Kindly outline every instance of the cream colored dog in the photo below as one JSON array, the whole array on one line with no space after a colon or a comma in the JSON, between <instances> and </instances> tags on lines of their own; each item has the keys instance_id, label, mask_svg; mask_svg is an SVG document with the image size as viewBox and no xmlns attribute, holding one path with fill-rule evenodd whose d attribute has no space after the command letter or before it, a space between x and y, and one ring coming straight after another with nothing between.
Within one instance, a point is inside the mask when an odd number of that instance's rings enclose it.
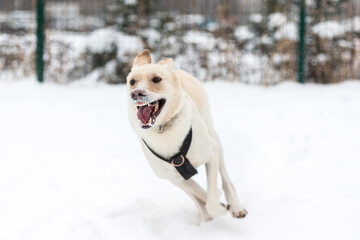
<instances>
[{"instance_id":1,"label":"cream colored dog","mask_svg":"<svg viewBox=\"0 0 360 240\"><path fill-rule=\"evenodd\" d=\"M198 80L182 70L174 69L172 59L166 58L155 64L151 64L150 50L145 50L135 58L131 71L127 77L127 87L129 95L128 102L128 115L131 124L138 136L144 153L151 167L158 177L167 179L185 191L194 201L199 211L201 221L208 221L214 216L225 214L227 209L231 212L233 217L242 218L246 216L247 212L240 204L235 189L230 180L225 168L221 144L213 124L206 92ZM172 164L159 159L149 148L164 158L170 158L179 151L191 127L192 129L192 141L186 157L195 168L203 164L206 164L207 180L207 193L192 179L185 180L179 173ZM222 185L228 205L226 206L219 201L218 178L219 171L222 179Z\"/></svg>"}]
</instances>

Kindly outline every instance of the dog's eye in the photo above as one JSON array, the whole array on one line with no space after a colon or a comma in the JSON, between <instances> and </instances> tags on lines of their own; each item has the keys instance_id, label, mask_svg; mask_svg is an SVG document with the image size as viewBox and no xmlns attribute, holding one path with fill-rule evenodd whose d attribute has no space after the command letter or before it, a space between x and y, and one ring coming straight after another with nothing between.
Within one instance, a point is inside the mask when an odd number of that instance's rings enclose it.
<instances>
[{"instance_id":1,"label":"dog's eye","mask_svg":"<svg viewBox=\"0 0 360 240\"><path fill-rule=\"evenodd\" d=\"M135 84L135 80L133 79L132 80L131 79L129 83L131 84L129 85L134 85Z\"/></svg>"},{"instance_id":2,"label":"dog's eye","mask_svg":"<svg viewBox=\"0 0 360 240\"><path fill-rule=\"evenodd\" d=\"M161 81L162 79L159 77L154 77L152 80L153 83L157 83Z\"/></svg>"}]
</instances>

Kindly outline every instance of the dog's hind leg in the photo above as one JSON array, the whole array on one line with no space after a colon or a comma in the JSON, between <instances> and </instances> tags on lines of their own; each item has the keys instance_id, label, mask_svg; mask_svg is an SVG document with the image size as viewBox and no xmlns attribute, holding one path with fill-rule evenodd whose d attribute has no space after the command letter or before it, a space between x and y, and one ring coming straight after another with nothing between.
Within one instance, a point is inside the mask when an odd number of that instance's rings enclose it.
<instances>
[{"instance_id":1,"label":"dog's hind leg","mask_svg":"<svg viewBox=\"0 0 360 240\"><path fill-rule=\"evenodd\" d=\"M228 206L229 210L234 218L242 218L246 216L247 212L243 206L241 205L239 200L235 189L230 179L226 169L225 166L223 155L223 151L221 146L220 144L220 149L219 154L220 154L219 158L220 160L219 171L221 175L222 181L222 185L225 195L225 197L229 205Z\"/></svg>"},{"instance_id":2,"label":"dog's hind leg","mask_svg":"<svg viewBox=\"0 0 360 240\"><path fill-rule=\"evenodd\" d=\"M227 200L228 204L227 209L231 212L232 216L238 218L242 218L246 216L247 212L244 207L240 204L236 191L230 179L226 169L225 166L222 146L219 137L214 129L212 119L208 117L208 125L213 127L209 127L209 133L212 137L216 144L217 149L216 153L218 160L218 165L219 163L218 169L220 173L222 180L222 187L224 191L226 200ZM209 174L208 172L208 176L209 178Z\"/></svg>"}]
</instances>

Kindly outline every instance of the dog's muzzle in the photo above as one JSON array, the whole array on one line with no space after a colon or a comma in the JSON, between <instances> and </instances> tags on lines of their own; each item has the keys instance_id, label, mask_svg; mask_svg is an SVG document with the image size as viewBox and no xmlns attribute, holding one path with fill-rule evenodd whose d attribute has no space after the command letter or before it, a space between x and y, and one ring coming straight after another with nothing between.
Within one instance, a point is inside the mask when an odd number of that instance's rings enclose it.
<instances>
[{"instance_id":1,"label":"dog's muzzle","mask_svg":"<svg viewBox=\"0 0 360 240\"><path fill-rule=\"evenodd\" d=\"M136 102L145 102L146 99L147 101L147 94L145 90L143 90L135 89L137 90L133 90L130 95L131 95L131 98Z\"/></svg>"}]
</instances>

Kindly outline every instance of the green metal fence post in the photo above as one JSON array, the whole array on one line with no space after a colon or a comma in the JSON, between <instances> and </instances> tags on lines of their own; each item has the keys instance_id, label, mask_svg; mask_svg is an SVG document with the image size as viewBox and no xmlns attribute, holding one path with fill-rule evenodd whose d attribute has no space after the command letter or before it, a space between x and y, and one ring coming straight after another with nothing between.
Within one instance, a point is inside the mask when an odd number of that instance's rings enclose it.
<instances>
[{"instance_id":1,"label":"green metal fence post","mask_svg":"<svg viewBox=\"0 0 360 240\"><path fill-rule=\"evenodd\" d=\"M40 83L43 82L44 78L44 61L43 57L44 51L44 23L45 13L44 9L45 5L45 0L37 0L37 28L36 33L37 37L36 50L36 66L37 78Z\"/></svg>"},{"instance_id":2,"label":"green metal fence post","mask_svg":"<svg viewBox=\"0 0 360 240\"><path fill-rule=\"evenodd\" d=\"M304 83L305 81L305 65L306 49L305 45L306 27L306 20L305 22L306 16L306 9L305 0L300 0L300 4L299 23L299 30L298 51L298 82L300 83Z\"/></svg>"}]
</instances>

